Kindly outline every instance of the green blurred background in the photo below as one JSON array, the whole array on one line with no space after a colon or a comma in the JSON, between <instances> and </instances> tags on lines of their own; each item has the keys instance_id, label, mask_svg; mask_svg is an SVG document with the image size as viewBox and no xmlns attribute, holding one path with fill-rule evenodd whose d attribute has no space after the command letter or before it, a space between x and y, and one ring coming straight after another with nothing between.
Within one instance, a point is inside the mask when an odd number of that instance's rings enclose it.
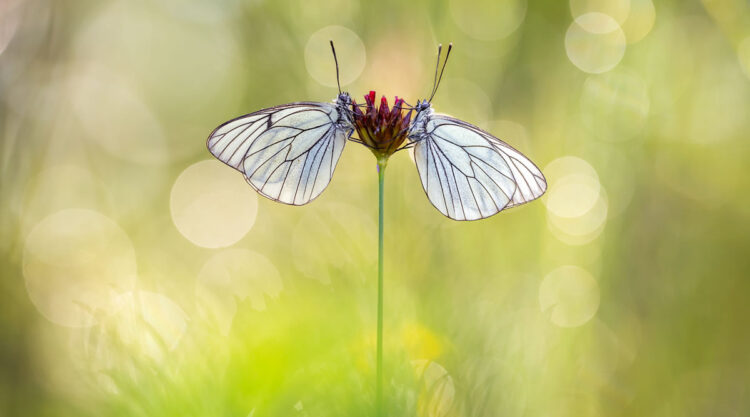
<instances>
[{"instance_id":1,"label":"green blurred background","mask_svg":"<svg viewBox=\"0 0 750 417\"><path fill-rule=\"evenodd\" d=\"M368 150L350 142L327 191L307 207L290 207L259 198L238 173L211 158L204 141L213 128L232 117L272 105L301 100L329 101L336 96L334 68L327 41L336 41L344 86L358 99L370 90L415 102L430 90L437 42L455 44L434 108L486 128L530 157L546 174L550 188L542 199L479 222L455 222L443 217L427 200L407 151L392 157L386 179L385 320L386 394L390 416L750 416L750 285L748 173L750 114L750 4L742 0L397 1L129 0L4 0L0 5L0 249L0 416L368 416L373 408L377 194L376 162Z\"/></svg>"}]
</instances>

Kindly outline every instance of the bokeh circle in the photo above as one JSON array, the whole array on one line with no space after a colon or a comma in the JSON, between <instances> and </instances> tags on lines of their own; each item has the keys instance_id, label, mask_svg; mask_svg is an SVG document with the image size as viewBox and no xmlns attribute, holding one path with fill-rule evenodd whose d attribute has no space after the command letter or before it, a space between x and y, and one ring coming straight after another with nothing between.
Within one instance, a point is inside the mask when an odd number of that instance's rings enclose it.
<instances>
[{"instance_id":1,"label":"bokeh circle","mask_svg":"<svg viewBox=\"0 0 750 417\"><path fill-rule=\"evenodd\" d=\"M342 86L348 85L359 77L364 69L366 62L366 53L364 44L358 35L348 28L333 25L322 28L311 35L306 45L304 55L306 68L311 77L324 86L337 87L335 63L331 54L330 40L334 41L337 57L340 64L340 81Z\"/></svg>"},{"instance_id":2,"label":"bokeh circle","mask_svg":"<svg viewBox=\"0 0 750 417\"><path fill-rule=\"evenodd\" d=\"M173 222L181 234L197 246L215 248L230 246L246 235L255 223L258 205L256 193L242 178L240 174L218 161L204 160L190 166L181 173L172 187L170 199L170 207Z\"/></svg>"},{"instance_id":3,"label":"bokeh circle","mask_svg":"<svg viewBox=\"0 0 750 417\"><path fill-rule=\"evenodd\" d=\"M135 252L131 240L118 224L99 212L86 209L65 209L46 217L33 228L26 238L23 256L23 272L29 298L40 313L51 322L68 327L84 327L96 324L100 318L113 312L114 301L120 294L134 289L137 271Z\"/></svg>"},{"instance_id":4,"label":"bokeh circle","mask_svg":"<svg viewBox=\"0 0 750 417\"><path fill-rule=\"evenodd\" d=\"M565 38L565 48L568 57L573 64L584 72L596 74L611 70L622 60L626 47L626 37L618 22L608 15L597 12L591 12L577 17L568 28Z\"/></svg>"}]
</instances>

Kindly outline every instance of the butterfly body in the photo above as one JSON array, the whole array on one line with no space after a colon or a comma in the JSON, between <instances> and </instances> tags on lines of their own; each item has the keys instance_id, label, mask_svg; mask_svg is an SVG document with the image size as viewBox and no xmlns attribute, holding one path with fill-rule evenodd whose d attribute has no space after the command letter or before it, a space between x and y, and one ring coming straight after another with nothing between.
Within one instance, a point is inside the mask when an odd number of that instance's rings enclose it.
<instances>
[{"instance_id":1,"label":"butterfly body","mask_svg":"<svg viewBox=\"0 0 750 417\"><path fill-rule=\"evenodd\" d=\"M407 135L408 139L413 143L418 142L426 137L427 124L434 112L429 102L425 100L423 101L419 100L415 106L416 113L412 123L409 127Z\"/></svg>"},{"instance_id":2,"label":"butterfly body","mask_svg":"<svg viewBox=\"0 0 750 417\"><path fill-rule=\"evenodd\" d=\"M339 94L337 98L333 101L338 112L339 116L336 123L341 129L354 129L354 117L352 109L353 100L347 91Z\"/></svg>"}]
</instances>

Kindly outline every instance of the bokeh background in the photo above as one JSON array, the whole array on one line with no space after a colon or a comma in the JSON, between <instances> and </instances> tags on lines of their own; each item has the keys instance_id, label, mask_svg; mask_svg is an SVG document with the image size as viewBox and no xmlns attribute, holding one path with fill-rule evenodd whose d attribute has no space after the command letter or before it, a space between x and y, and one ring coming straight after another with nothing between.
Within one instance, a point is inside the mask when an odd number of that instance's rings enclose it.
<instances>
[{"instance_id":1,"label":"bokeh background","mask_svg":"<svg viewBox=\"0 0 750 417\"><path fill-rule=\"evenodd\" d=\"M361 145L348 144L329 188L309 206L290 207L259 198L238 173L209 157L204 141L213 128L232 117L272 105L301 100L331 101L336 95L334 68L327 41L336 41L344 87L357 98L372 90L414 102L430 91L437 43L455 43L434 107L487 129L525 153L543 169L550 187L542 199L482 221L464 223L447 220L429 204L407 151L392 157L386 177L385 322L386 394L390 416L746 416L750 411L750 286L748 170L750 119L750 4L741 0L398 1L128 0L4 0L0 5L0 269L0 415L9 416L371 416L374 388L377 179L374 157Z\"/></svg>"}]
</instances>

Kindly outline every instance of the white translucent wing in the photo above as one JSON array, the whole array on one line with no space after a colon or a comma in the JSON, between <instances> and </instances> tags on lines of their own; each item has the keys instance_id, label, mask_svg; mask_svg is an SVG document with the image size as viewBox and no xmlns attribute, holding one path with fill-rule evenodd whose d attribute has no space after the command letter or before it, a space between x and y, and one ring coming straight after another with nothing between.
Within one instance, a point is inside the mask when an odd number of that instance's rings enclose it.
<instances>
[{"instance_id":1,"label":"white translucent wing","mask_svg":"<svg viewBox=\"0 0 750 417\"><path fill-rule=\"evenodd\" d=\"M522 154L498 139L476 127L448 116L435 114L427 122L425 136L416 143L414 154L421 181L427 195L434 206L445 215L456 220L474 220L489 217L504 209L528 202L542 195L546 189L546 182L540 170Z\"/></svg>"},{"instance_id":2,"label":"white translucent wing","mask_svg":"<svg viewBox=\"0 0 750 417\"><path fill-rule=\"evenodd\" d=\"M243 173L248 183L261 194L273 200L295 205L306 204L320 195L330 181L347 139L353 130L340 127L336 122L340 116L334 104L308 102L283 105L258 111L226 122L213 131L207 141L208 150L220 160Z\"/></svg>"}]
</instances>

